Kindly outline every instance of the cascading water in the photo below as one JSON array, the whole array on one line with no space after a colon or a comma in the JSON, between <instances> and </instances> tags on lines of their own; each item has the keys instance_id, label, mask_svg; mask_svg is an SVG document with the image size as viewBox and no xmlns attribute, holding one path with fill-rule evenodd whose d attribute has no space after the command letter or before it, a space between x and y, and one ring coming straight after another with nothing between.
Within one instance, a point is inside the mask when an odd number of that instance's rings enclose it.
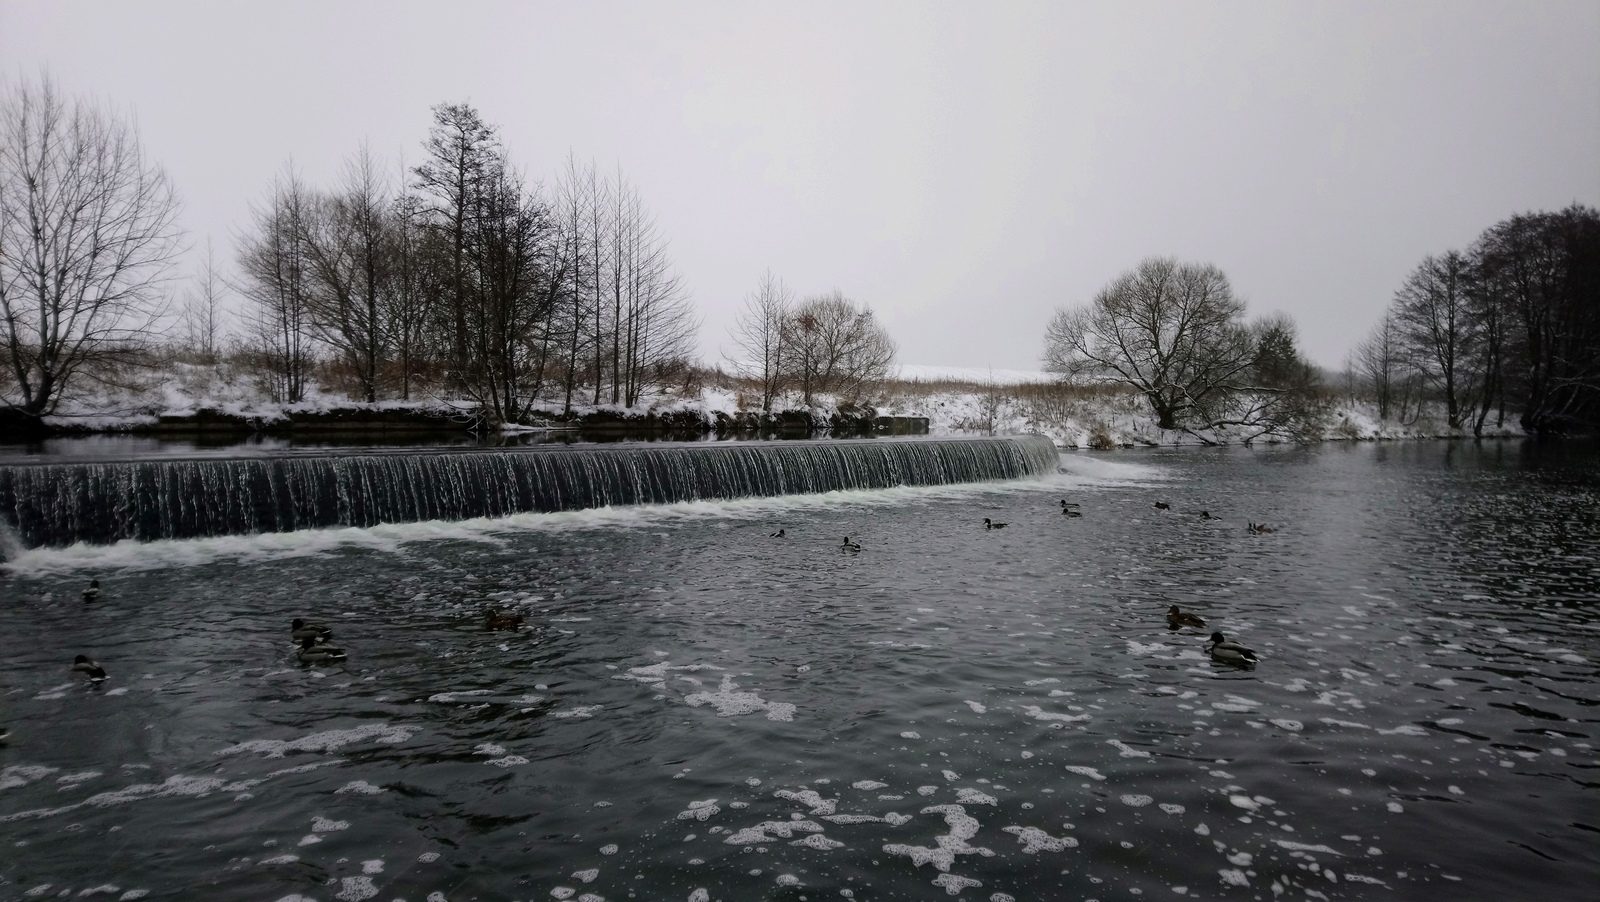
<instances>
[{"instance_id":1,"label":"cascading water","mask_svg":"<svg viewBox=\"0 0 1600 902\"><path fill-rule=\"evenodd\" d=\"M0 519L23 547L170 539L429 520L451 520L625 505L1001 480L1056 472L1059 457L1051 440L1040 436L954 440L864 440L359 454L350 456L289 456L272 458L161 460L0 466Z\"/></svg>"}]
</instances>

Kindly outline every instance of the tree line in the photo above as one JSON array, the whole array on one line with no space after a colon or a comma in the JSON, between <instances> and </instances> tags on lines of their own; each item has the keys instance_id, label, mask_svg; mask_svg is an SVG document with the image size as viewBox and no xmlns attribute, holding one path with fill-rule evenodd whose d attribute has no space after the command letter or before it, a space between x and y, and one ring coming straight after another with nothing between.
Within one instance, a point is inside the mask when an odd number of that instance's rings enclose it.
<instances>
[{"instance_id":1,"label":"tree line","mask_svg":"<svg viewBox=\"0 0 1600 902\"><path fill-rule=\"evenodd\" d=\"M325 348L335 356L367 402L428 392L440 397L465 398L496 422L517 422L539 398L559 397L570 414L574 401L633 405L647 388L670 380L688 366L697 321L659 231L636 190L620 172L606 178L571 159L550 192L530 184L512 165L495 129L467 104L437 105L422 162L393 181L365 147L348 159L338 186L323 191L311 188L288 166L258 206L238 248L239 287L249 304L248 344L272 375L273 396L293 403L305 392L312 348Z\"/></svg>"},{"instance_id":2,"label":"tree line","mask_svg":"<svg viewBox=\"0 0 1600 902\"><path fill-rule=\"evenodd\" d=\"M1524 430L1538 434L1585 432L1600 428L1600 211L1576 203L1561 211L1518 214L1489 227L1466 249L1427 256L1408 274L1382 319L1350 355L1349 370L1384 418L1415 419L1425 401L1442 404L1450 427L1482 434L1487 425L1502 426L1513 413Z\"/></svg>"},{"instance_id":3,"label":"tree line","mask_svg":"<svg viewBox=\"0 0 1600 902\"><path fill-rule=\"evenodd\" d=\"M1160 429L1183 431L1207 442L1215 429L1242 429L1247 440L1266 435L1305 441L1318 433L1328 402L1318 370L1300 352L1294 321L1283 314L1248 322L1244 302L1235 295L1225 272L1213 265L1152 256L1113 280L1084 305L1057 309L1045 332L1043 357L1046 369L1069 381L1094 385L1119 384L1132 388L1146 399Z\"/></svg>"},{"instance_id":4,"label":"tree line","mask_svg":"<svg viewBox=\"0 0 1600 902\"><path fill-rule=\"evenodd\" d=\"M168 360L161 352L179 345L210 363L226 352L258 375L278 402L301 401L317 376L331 373L361 399L466 400L476 414L497 422L516 422L537 402L634 405L650 391L682 379L691 367L698 320L661 232L638 191L620 171L606 175L571 158L550 187L531 182L513 164L495 128L468 104L437 105L419 165L390 168L362 146L348 160L334 186L309 186L292 165L284 166L236 239L232 272L225 272L208 244L194 286L174 305L174 265L184 249L177 194L163 169L144 155L135 130L113 112L87 99L67 97L49 79L13 85L0 101L0 396L14 413L35 419L54 412L71 386L90 385L122 360ZM230 337L223 325L230 291L243 298L242 328Z\"/></svg>"},{"instance_id":5,"label":"tree line","mask_svg":"<svg viewBox=\"0 0 1600 902\"><path fill-rule=\"evenodd\" d=\"M786 285L769 271L747 298L730 332L739 356L728 360L735 373L757 387L763 412L770 415L774 401L796 392L806 406L811 406L816 395L825 392L845 404L855 404L893 375L897 346L866 304L853 301L837 289L797 301Z\"/></svg>"}]
</instances>

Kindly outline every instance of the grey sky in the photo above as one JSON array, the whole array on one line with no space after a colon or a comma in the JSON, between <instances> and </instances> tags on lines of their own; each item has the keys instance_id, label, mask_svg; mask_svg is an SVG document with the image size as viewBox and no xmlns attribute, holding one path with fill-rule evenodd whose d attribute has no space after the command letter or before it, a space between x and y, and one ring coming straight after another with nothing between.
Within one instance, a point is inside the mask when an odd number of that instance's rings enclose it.
<instances>
[{"instance_id":1,"label":"grey sky","mask_svg":"<svg viewBox=\"0 0 1600 902\"><path fill-rule=\"evenodd\" d=\"M50 72L68 92L89 92L137 115L147 150L169 170L185 200L184 222L197 246L210 236L224 258L249 208L291 156L312 184L328 185L362 139L391 160L417 162L434 103L468 100L500 128L516 162L535 179L551 179L569 152L624 171L654 210L704 320L702 350L714 360L740 300L768 266L800 294L837 288L877 309L910 363L1035 369L1043 327L1056 305L1081 302L1144 256L1161 253L1219 264L1256 313L1292 313L1315 360L1334 366L1376 320L1399 282L1424 254L1467 245L1484 227L1515 212L1600 202L1600 5L1591 1L1467 3L669 3L106 3L0 1L0 79Z\"/></svg>"}]
</instances>

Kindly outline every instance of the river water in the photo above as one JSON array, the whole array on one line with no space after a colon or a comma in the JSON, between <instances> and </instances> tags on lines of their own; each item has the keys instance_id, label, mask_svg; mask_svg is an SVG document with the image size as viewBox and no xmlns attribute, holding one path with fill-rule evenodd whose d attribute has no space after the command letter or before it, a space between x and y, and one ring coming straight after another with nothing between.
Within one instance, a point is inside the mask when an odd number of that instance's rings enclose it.
<instances>
[{"instance_id":1,"label":"river water","mask_svg":"<svg viewBox=\"0 0 1600 902\"><path fill-rule=\"evenodd\" d=\"M0 748L0 898L393 900L1088 899L1507 899L1591 897L1600 882L1600 780L1595 747L1600 625L1600 460L1592 446L1409 444L1065 454L1060 476L998 484L890 490L23 552L0 577L0 718L12 734ZM350 657L343 666L300 666L286 636L295 615L327 622ZM1250 672L1212 665L1201 648L1212 627L1255 647L1264 660ZM531 625L517 633L485 630L483 607L520 611ZM1162 614L1174 602L1209 619L1207 630L1168 631ZM68 678L75 653L95 657L111 676L95 686ZM105 587L98 603L78 599L90 577ZM1082 518L1059 516L1061 497L1082 503Z\"/></svg>"}]
</instances>

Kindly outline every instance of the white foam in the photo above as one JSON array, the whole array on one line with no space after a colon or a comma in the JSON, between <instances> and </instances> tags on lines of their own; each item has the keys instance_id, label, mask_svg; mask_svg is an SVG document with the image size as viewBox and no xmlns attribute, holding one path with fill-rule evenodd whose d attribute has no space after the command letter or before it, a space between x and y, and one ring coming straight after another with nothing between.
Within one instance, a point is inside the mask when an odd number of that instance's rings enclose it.
<instances>
[{"instance_id":1,"label":"white foam","mask_svg":"<svg viewBox=\"0 0 1600 902\"><path fill-rule=\"evenodd\" d=\"M224 756L247 752L264 754L268 757L283 757L290 752L330 752L349 744L369 739L382 744L400 744L422 729L415 726L380 724L369 724L349 729L333 730L313 734L294 740L251 740L222 749L216 755Z\"/></svg>"},{"instance_id":2,"label":"white foam","mask_svg":"<svg viewBox=\"0 0 1600 902\"><path fill-rule=\"evenodd\" d=\"M447 703L454 702L464 698L474 698L492 694L492 690L483 689L439 693L428 697L428 702Z\"/></svg>"},{"instance_id":3,"label":"white foam","mask_svg":"<svg viewBox=\"0 0 1600 902\"><path fill-rule=\"evenodd\" d=\"M575 872L570 875L572 878L586 884L593 882L599 876L599 869L588 869L581 871Z\"/></svg>"},{"instance_id":4,"label":"white foam","mask_svg":"<svg viewBox=\"0 0 1600 902\"><path fill-rule=\"evenodd\" d=\"M687 810L679 813L676 819L681 820L693 819L702 822L720 812L720 808L715 804L717 799L712 799L690 802Z\"/></svg>"},{"instance_id":5,"label":"white foam","mask_svg":"<svg viewBox=\"0 0 1600 902\"><path fill-rule=\"evenodd\" d=\"M741 692L730 676L723 675L719 689L715 692L705 691L689 695L684 698L685 703L694 708L708 704L717 709L719 716L725 717L743 715L765 710L768 721L791 722L797 706L781 702L768 702L752 692Z\"/></svg>"},{"instance_id":6,"label":"white foam","mask_svg":"<svg viewBox=\"0 0 1600 902\"><path fill-rule=\"evenodd\" d=\"M1022 852L1026 854L1035 854L1041 851L1058 852L1078 846L1076 838L1069 836L1055 837L1038 828L1018 826L1006 826L1001 831L1017 835L1019 843L1023 846Z\"/></svg>"},{"instance_id":7,"label":"white foam","mask_svg":"<svg viewBox=\"0 0 1600 902\"><path fill-rule=\"evenodd\" d=\"M347 830L351 825L349 821L341 821L331 820L318 816L313 818L312 829L312 833L318 833L335 832Z\"/></svg>"},{"instance_id":8,"label":"white foam","mask_svg":"<svg viewBox=\"0 0 1600 902\"><path fill-rule=\"evenodd\" d=\"M595 712L603 709L603 705L592 705L590 706L579 706L572 708L553 712L552 716L559 718L589 719L593 717Z\"/></svg>"},{"instance_id":9,"label":"white foam","mask_svg":"<svg viewBox=\"0 0 1600 902\"><path fill-rule=\"evenodd\" d=\"M767 821L731 834L722 841L727 844L738 845L753 845L773 842L775 838L790 839L796 833L821 833L824 829L821 825L809 820Z\"/></svg>"},{"instance_id":10,"label":"white foam","mask_svg":"<svg viewBox=\"0 0 1600 902\"><path fill-rule=\"evenodd\" d=\"M942 814L950 829L948 833L935 838L935 847L922 847L905 844L886 844L883 848L884 853L909 856L916 867L931 863L940 872L948 872L957 855L978 854L984 857L993 857L993 851L987 848L971 846L967 841L976 836L979 828L979 821L967 814L962 805L951 805L929 806L921 810L923 814L933 813Z\"/></svg>"},{"instance_id":11,"label":"white foam","mask_svg":"<svg viewBox=\"0 0 1600 902\"><path fill-rule=\"evenodd\" d=\"M998 806L997 798L972 788L962 788L957 790L957 801L963 804L984 804L992 806Z\"/></svg>"},{"instance_id":12,"label":"white foam","mask_svg":"<svg viewBox=\"0 0 1600 902\"><path fill-rule=\"evenodd\" d=\"M792 791L788 790L779 790L773 794L778 797L805 805L810 808L813 815L829 815L835 812L838 799L825 799L813 790Z\"/></svg>"},{"instance_id":13,"label":"white foam","mask_svg":"<svg viewBox=\"0 0 1600 902\"><path fill-rule=\"evenodd\" d=\"M1136 808L1145 807L1153 803L1153 798L1147 795L1139 794L1124 794L1120 796L1120 801L1125 805Z\"/></svg>"},{"instance_id":14,"label":"white foam","mask_svg":"<svg viewBox=\"0 0 1600 902\"><path fill-rule=\"evenodd\" d=\"M498 758L491 759L484 762L486 765L490 765L502 768L506 768L528 764L530 760L523 756L513 754Z\"/></svg>"},{"instance_id":15,"label":"white foam","mask_svg":"<svg viewBox=\"0 0 1600 902\"><path fill-rule=\"evenodd\" d=\"M870 791L884 788L889 784L871 780L861 780L851 784L852 788L865 791Z\"/></svg>"},{"instance_id":16,"label":"white foam","mask_svg":"<svg viewBox=\"0 0 1600 902\"><path fill-rule=\"evenodd\" d=\"M792 841L789 845L806 847L821 851L827 851L844 847L845 843L830 839L820 833L815 833L798 840Z\"/></svg>"},{"instance_id":17,"label":"white foam","mask_svg":"<svg viewBox=\"0 0 1600 902\"><path fill-rule=\"evenodd\" d=\"M1119 750L1120 757L1129 758L1145 758L1147 759L1152 757L1150 753L1130 747L1125 743L1119 740L1111 739L1106 742Z\"/></svg>"},{"instance_id":18,"label":"white foam","mask_svg":"<svg viewBox=\"0 0 1600 902\"><path fill-rule=\"evenodd\" d=\"M985 705L979 702L971 700L966 700L965 703L974 713L981 714L986 713L987 709Z\"/></svg>"},{"instance_id":19,"label":"white foam","mask_svg":"<svg viewBox=\"0 0 1600 902\"><path fill-rule=\"evenodd\" d=\"M1097 781L1102 781L1106 779L1096 768L1084 766L1068 765L1063 768L1069 772L1088 777Z\"/></svg>"},{"instance_id":20,"label":"white foam","mask_svg":"<svg viewBox=\"0 0 1600 902\"><path fill-rule=\"evenodd\" d=\"M979 495L1049 493L1095 485L1127 485L1162 478L1159 467L1078 458L1067 469L1093 471L1014 480L941 486L911 486L744 499L601 508L553 513L525 513L497 518L386 524L362 528L337 528L196 539L141 542L126 540L110 545L75 544L66 548L23 549L0 566L18 576L33 577L88 571L101 573L201 566L221 560L236 564L323 556L352 549L391 554L402 553L409 543L459 541L501 545L508 533L654 528L708 520L765 521L793 512L895 507L936 500L961 499Z\"/></svg>"},{"instance_id":21,"label":"white foam","mask_svg":"<svg viewBox=\"0 0 1600 902\"><path fill-rule=\"evenodd\" d=\"M945 873L938 876L932 881L933 885L943 887L949 895L958 895L963 889L983 886L982 881L957 875Z\"/></svg>"},{"instance_id":22,"label":"white foam","mask_svg":"<svg viewBox=\"0 0 1600 902\"><path fill-rule=\"evenodd\" d=\"M341 878L341 889L334 897L343 902L359 902L376 896L378 891L370 876L355 876Z\"/></svg>"},{"instance_id":23,"label":"white foam","mask_svg":"<svg viewBox=\"0 0 1600 902\"><path fill-rule=\"evenodd\" d=\"M1038 706L1027 705L1020 708L1027 714L1037 720L1044 722L1050 722L1071 723L1087 721L1093 718L1089 714L1076 715L1048 712Z\"/></svg>"},{"instance_id":24,"label":"white foam","mask_svg":"<svg viewBox=\"0 0 1600 902\"><path fill-rule=\"evenodd\" d=\"M374 796L381 792L387 792L382 786L374 786L365 780L353 780L334 790L334 795L345 795L349 793L365 796Z\"/></svg>"}]
</instances>

